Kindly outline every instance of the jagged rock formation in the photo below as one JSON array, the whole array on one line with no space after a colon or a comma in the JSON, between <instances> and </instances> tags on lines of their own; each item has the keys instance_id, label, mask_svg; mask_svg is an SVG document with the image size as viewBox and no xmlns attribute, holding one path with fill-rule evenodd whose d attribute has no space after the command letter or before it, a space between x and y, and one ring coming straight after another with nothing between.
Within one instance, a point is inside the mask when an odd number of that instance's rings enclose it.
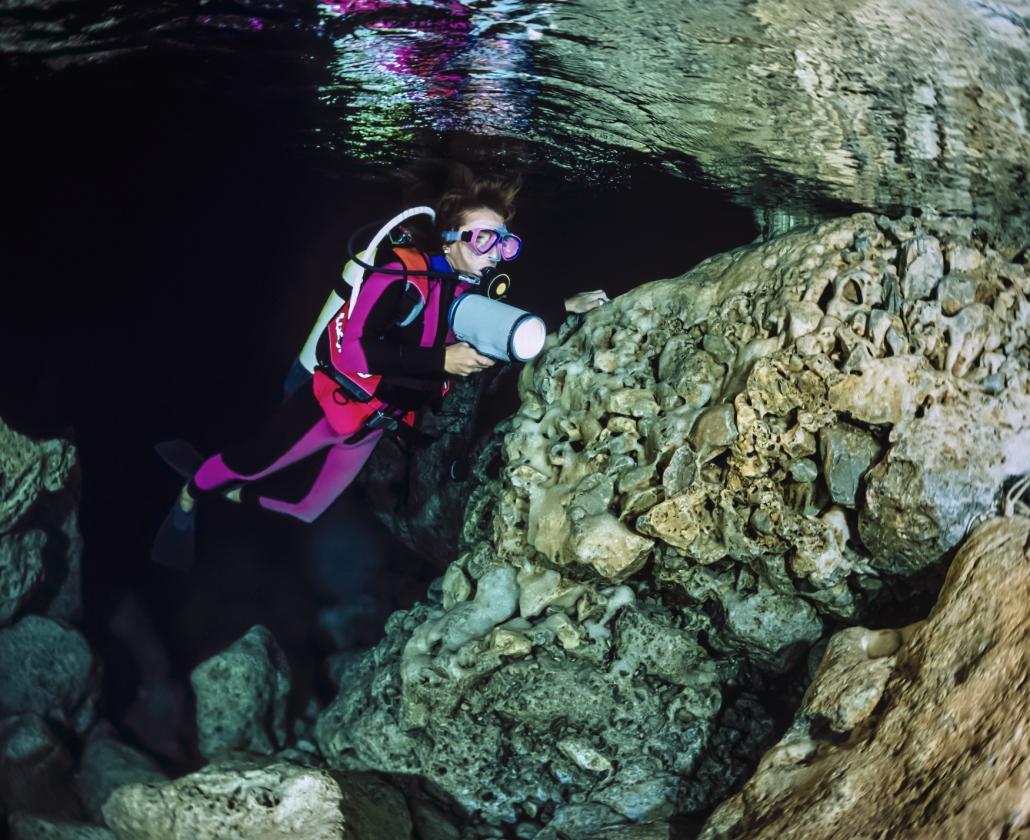
<instances>
[{"instance_id":1,"label":"jagged rock formation","mask_svg":"<svg viewBox=\"0 0 1030 840\"><path fill-rule=\"evenodd\" d=\"M114 740L109 727L98 724L99 664L83 634L68 624L81 615L80 582L82 543L77 524L80 480L75 448L64 440L34 441L0 423L0 625L0 632L0 814L15 840L110 840L114 836L103 827L86 823L86 819L101 820L100 805L113 788L126 782L164 778L162 773L142 754Z\"/></svg>"},{"instance_id":2,"label":"jagged rock formation","mask_svg":"<svg viewBox=\"0 0 1030 840\"><path fill-rule=\"evenodd\" d=\"M81 754L77 783L80 796L91 819L103 823L103 805L114 790L128 784L162 782L167 778L150 757L140 751L118 741L111 732L102 727L96 727Z\"/></svg>"},{"instance_id":3,"label":"jagged rock formation","mask_svg":"<svg viewBox=\"0 0 1030 840\"><path fill-rule=\"evenodd\" d=\"M10 821L11 840L115 840L115 835L103 826L95 826L50 819L34 815L20 813L14 815Z\"/></svg>"},{"instance_id":4,"label":"jagged rock formation","mask_svg":"<svg viewBox=\"0 0 1030 840\"><path fill-rule=\"evenodd\" d=\"M1030 817L1026 795L1030 785L1030 743L1024 730L1030 717L1030 617L1030 519L1010 516L981 525L963 545L952 564L938 602L926 621L895 631L852 628L833 637L792 728L762 760L758 770L741 792L720 806L707 822L701 840L764 838L916 837L975 838L1014 836L1025 831Z\"/></svg>"},{"instance_id":5,"label":"jagged rock formation","mask_svg":"<svg viewBox=\"0 0 1030 840\"><path fill-rule=\"evenodd\" d=\"M98 686L97 666L90 648L79 632L66 624L81 615L80 584L82 544L77 523L80 480L75 449L64 440L34 441L0 422L0 675L0 816L27 810L45 817L73 820L84 816L74 782L75 761L67 737L83 736L95 723ZM52 828L23 819L15 830L21 836L56 836L74 824Z\"/></svg>"},{"instance_id":6,"label":"jagged rock formation","mask_svg":"<svg viewBox=\"0 0 1030 840\"><path fill-rule=\"evenodd\" d=\"M337 780L329 772L283 763L262 763L245 758L216 763L180 779L168 783L128 785L117 790L104 805L104 818L120 840L296 840L342 840L346 837L385 840L408 840L413 826L403 797L396 789L370 775L350 775Z\"/></svg>"},{"instance_id":7,"label":"jagged rock formation","mask_svg":"<svg viewBox=\"0 0 1030 840\"><path fill-rule=\"evenodd\" d=\"M577 815L575 837L623 822L656 822L713 805L729 790L772 729L764 694L835 621L855 621L936 564L977 518L992 512L1004 480L1030 469L1030 282L1012 250L991 244L967 221L875 218L863 213L710 259L683 278L648 284L568 327L519 382L524 405L478 458L479 485L467 507L463 552L427 602L391 618L383 644L339 672L341 693L317 724L319 747L338 767L424 774L476 820L519 823L523 832Z\"/></svg>"},{"instance_id":8,"label":"jagged rock formation","mask_svg":"<svg viewBox=\"0 0 1030 840\"><path fill-rule=\"evenodd\" d=\"M0 625L6 624L31 606L48 617L64 621L74 621L81 612L80 584L82 543L77 524L80 483L76 452L68 442L60 439L36 442L0 422Z\"/></svg>"},{"instance_id":9,"label":"jagged rock formation","mask_svg":"<svg viewBox=\"0 0 1030 840\"><path fill-rule=\"evenodd\" d=\"M257 625L230 647L197 666L192 673L191 680L197 700L198 746L201 754L210 759L222 752L237 749L261 755L271 755L286 744L286 705L290 687L288 662L271 633L263 626Z\"/></svg>"},{"instance_id":10,"label":"jagged rock formation","mask_svg":"<svg viewBox=\"0 0 1030 840\"><path fill-rule=\"evenodd\" d=\"M95 721L95 702L98 691L94 658L88 644L81 634L50 619L30 614L11 627L0 630L0 673L7 675L0 697L0 716L42 712L49 718L79 734L84 733Z\"/></svg>"},{"instance_id":11,"label":"jagged rock formation","mask_svg":"<svg viewBox=\"0 0 1030 840\"><path fill-rule=\"evenodd\" d=\"M718 185L741 190L740 201L782 216L819 216L833 202L887 213L917 207L993 220L1019 233L1026 227L1028 195L1024 173L1030 154L1026 94L1030 72L1030 6L1023 0L966 3L961 0L865 0L849 4L803 4L788 0L731 1L712 4L651 3L625 8L587 2L563 4L538 44L547 67L567 68L555 78L542 78L542 96L552 113L566 115L548 126L542 138L574 167L586 149L596 148L601 158L612 146L692 159ZM661 37L672 25L676 38Z\"/></svg>"}]
</instances>

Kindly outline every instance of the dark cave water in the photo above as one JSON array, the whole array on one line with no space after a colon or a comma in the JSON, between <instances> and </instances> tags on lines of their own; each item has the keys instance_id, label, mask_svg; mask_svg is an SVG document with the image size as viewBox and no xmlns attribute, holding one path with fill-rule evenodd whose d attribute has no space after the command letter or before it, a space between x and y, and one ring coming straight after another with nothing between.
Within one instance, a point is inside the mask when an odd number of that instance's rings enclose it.
<instances>
[{"instance_id":1,"label":"dark cave water","mask_svg":"<svg viewBox=\"0 0 1030 840\"><path fill-rule=\"evenodd\" d=\"M202 509L197 568L186 576L148 562L150 542L180 484L152 452L156 442L182 436L207 453L241 434L279 399L282 380L346 255L346 237L357 226L404 206L395 168L419 156L459 159L496 171L522 171L526 181L514 227L525 239L524 255L510 267L521 304L530 308L555 296L603 286L612 297L650 279L681 274L703 258L749 241L757 234L750 213L724 195L663 170L663 161L623 154L577 172L557 165L538 147L509 134L476 134L466 120L404 135L404 117L376 107L375 90L351 91L360 106L336 132L387 127L406 138L390 160L371 162L348 153L349 145L311 142L328 119L316 100L331 54L312 54L294 28L267 26L269 41L254 40L254 26L187 26L171 13L184 4L156 4L153 16L125 14L117 45L92 53L55 47L48 63L11 48L1 86L5 119L0 145L5 171L0 263L5 299L0 311L0 415L21 432L71 436L79 446L84 478L81 522L86 543L84 631L105 663L105 715L118 723L136 691L142 662L183 680L197 663L236 640L255 622L268 626L288 655L293 670L294 712L332 689L320 668L327 653L375 643L387 613L417 601L439 571L390 540L356 492L349 492L314 526L214 503ZM167 762L196 763L184 731L178 744L161 748ZM161 19L176 23L174 34L155 41ZM225 21L247 8L222 5Z\"/></svg>"}]
</instances>

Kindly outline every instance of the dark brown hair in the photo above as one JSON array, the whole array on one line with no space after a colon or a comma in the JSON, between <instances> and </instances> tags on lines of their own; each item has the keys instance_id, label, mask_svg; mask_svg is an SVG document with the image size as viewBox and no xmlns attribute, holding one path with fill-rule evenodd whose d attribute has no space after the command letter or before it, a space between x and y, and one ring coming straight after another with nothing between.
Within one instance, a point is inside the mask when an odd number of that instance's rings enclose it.
<instances>
[{"instance_id":1,"label":"dark brown hair","mask_svg":"<svg viewBox=\"0 0 1030 840\"><path fill-rule=\"evenodd\" d=\"M433 206L437 213L435 226L437 234L460 227L465 213L470 210L487 209L499 213L506 225L515 215L514 203L521 186L521 178L517 175L508 179L476 177L470 168L463 164L451 164L446 187Z\"/></svg>"}]
</instances>

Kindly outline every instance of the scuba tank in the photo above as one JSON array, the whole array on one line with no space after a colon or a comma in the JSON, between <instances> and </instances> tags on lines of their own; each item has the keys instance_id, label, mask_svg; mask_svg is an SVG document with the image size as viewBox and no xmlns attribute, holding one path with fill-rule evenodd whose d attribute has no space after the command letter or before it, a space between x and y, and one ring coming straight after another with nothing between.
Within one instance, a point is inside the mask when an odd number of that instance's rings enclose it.
<instances>
[{"instance_id":1,"label":"scuba tank","mask_svg":"<svg viewBox=\"0 0 1030 840\"><path fill-rule=\"evenodd\" d=\"M319 340L329 323L345 304L348 303L348 317L353 310L353 307L359 293L366 269L373 267L378 248L396 226L410 218L420 215L426 215L435 220L435 211L429 206L419 206L402 212L391 219L378 231L366 248L359 253L352 253L342 272L341 279L345 285L339 284L331 291L298 357L299 362L309 374L313 374L318 364L316 348ZM348 293L347 285L352 289Z\"/></svg>"}]
</instances>

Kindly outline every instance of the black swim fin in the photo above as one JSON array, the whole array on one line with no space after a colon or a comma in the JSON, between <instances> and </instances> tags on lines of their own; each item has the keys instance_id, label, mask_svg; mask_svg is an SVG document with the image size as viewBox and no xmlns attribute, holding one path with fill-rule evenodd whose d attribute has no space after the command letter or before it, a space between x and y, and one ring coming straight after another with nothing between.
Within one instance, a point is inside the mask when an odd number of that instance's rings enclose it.
<instances>
[{"instance_id":1,"label":"black swim fin","mask_svg":"<svg viewBox=\"0 0 1030 840\"><path fill-rule=\"evenodd\" d=\"M155 450L161 459L179 475L184 478L191 479L205 459L193 446L186 441L179 439L161 442L155 445Z\"/></svg>"},{"instance_id":2,"label":"black swim fin","mask_svg":"<svg viewBox=\"0 0 1030 840\"><path fill-rule=\"evenodd\" d=\"M196 508L188 513L182 510L177 500L159 529L152 546L151 559L154 563L182 571L188 571L193 567L195 552L195 528Z\"/></svg>"}]
</instances>

